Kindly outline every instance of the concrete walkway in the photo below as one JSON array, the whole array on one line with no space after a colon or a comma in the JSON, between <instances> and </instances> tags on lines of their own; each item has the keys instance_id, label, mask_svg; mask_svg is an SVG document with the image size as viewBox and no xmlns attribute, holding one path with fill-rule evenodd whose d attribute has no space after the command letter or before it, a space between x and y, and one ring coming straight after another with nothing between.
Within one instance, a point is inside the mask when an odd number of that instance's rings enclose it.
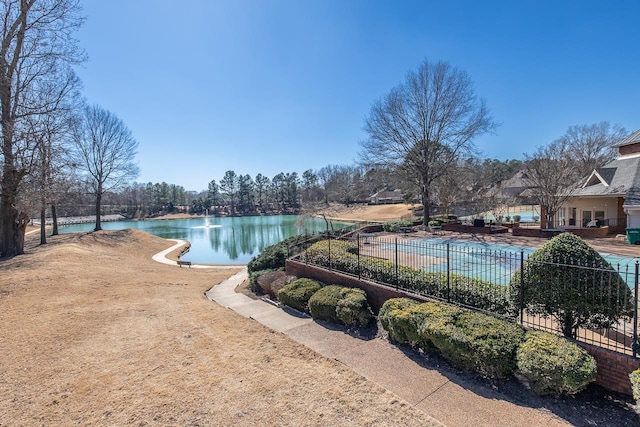
<instances>
[{"instance_id":1,"label":"concrete walkway","mask_svg":"<svg viewBox=\"0 0 640 427\"><path fill-rule=\"evenodd\" d=\"M157 262L165 264L170 265L178 266L177 262L173 260L166 258L167 255L173 251L187 244L188 242L184 240L174 239L165 239L176 243L174 245L152 256L152 259ZM227 269L231 267L242 267L239 265L209 265L193 264L185 268L212 269Z\"/></svg>"},{"instance_id":2,"label":"concrete walkway","mask_svg":"<svg viewBox=\"0 0 640 427\"><path fill-rule=\"evenodd\" d=\"M300 343L329 358L334 359L348 366L361 375L387 389L445 425L454 426L512 426L516 425L543 426L570 425L544 409L509 402L501 393L477 385L454 374L447 374L445 370L437 370L421 365L419 358L380 338L364 339L352 336L336 325L315 322L307 315L288 309L284 309L266 301L253 299L234 291L247 277L247 269L243 270L206 292L207 297L245 317L253 319L274 330L285 334Z\"/></svg>"}]
</instances>

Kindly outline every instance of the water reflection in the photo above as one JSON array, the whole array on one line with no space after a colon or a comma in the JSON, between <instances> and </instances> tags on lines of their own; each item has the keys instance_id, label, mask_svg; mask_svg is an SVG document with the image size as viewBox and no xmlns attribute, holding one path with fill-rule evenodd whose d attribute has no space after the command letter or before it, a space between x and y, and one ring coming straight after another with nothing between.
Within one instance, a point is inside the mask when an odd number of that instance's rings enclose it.
<instances>
[{"instance_id":1,"label":"water reflection","mask_svg":"<svg viewBox=\"0 0 640 427\"><path fill-rule=\"evenodd\" d=\"M195 263L232 264L245 264L267 247L293 235L325 230L326 225L323 219L307 218L302 226L298 225L299 217L295 215L281 215L277 216L264 216L219 218L213 217L172 220L123 221L102 223L103 229L115 229L136 228L164 238L190 240L191 250L183 256L184 260L191 261ZM95 224L82 224L62 227L61 232L82 231L91 231ZM344 224L333 224L337 228Z\"/></svg>"}]
</instances>

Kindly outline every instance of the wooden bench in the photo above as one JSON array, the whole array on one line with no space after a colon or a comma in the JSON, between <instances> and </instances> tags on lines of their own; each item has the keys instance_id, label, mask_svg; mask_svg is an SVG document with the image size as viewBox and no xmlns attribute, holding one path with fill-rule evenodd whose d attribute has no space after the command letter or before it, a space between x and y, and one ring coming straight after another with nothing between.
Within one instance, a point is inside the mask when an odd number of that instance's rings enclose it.
<instances>
[{"instance_id":1,"label":"wooden bench","mask_svg":"<svg viewBox=\"0 0 640 427\"><path fill-rule=\"evenodd\" d=\"M183 266L188 266L190 268L192 264L192 262L190 261L177 260L177 265L181 268Z\"/></svg>"}]
</instances>

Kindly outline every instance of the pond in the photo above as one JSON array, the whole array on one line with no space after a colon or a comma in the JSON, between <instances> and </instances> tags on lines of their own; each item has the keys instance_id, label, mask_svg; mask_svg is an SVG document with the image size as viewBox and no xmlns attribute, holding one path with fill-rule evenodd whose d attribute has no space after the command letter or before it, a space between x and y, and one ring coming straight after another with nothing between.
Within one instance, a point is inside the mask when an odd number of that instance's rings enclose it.
<instances>
[{"instance_id":1,"label":"pond","mask_svg":"<svg viewBox=\"0 0 640 427\"><path fill-rule=\"evenodd\" d=\"M203 264L245 264L267 247L294 235L317 232L326 230L326 222L320 218L305 218L303 222L298 215L276 215L274 216L211 217L163 220L124 221L102 222L103 230L139 229L163 238L188 240L191 244L191 250L180 259ZM62 226L60 232L92 231L96 223ZM333 226L336 230L348 224L333 222Z\"/></svg>"}]
</instances>

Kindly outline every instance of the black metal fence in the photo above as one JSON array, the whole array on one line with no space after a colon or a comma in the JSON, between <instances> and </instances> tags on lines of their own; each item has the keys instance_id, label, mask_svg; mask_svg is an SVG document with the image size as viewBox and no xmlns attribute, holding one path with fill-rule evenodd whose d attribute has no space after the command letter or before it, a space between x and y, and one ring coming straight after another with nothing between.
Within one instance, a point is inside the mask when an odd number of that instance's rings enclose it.
<instances>
[{"instance_id":1,"label":"black metal fence","mask_svg":"<svg viewBox=\"0 0 640 427\"><path fill-rule=\"evenodd\" d=\"M618 266L597 265L589 266L577 265L571 260L550 263L529 259L530 252L519 248L496 249L490 244L476 244L461 246L447 242L375 234L357 233L347 240L327 239L298 249L300 261L424 296L510 319L528 328L539 329L569 335L580 341L636 357L638 336L638 262Z\"/></svg>"}]
</instances>

